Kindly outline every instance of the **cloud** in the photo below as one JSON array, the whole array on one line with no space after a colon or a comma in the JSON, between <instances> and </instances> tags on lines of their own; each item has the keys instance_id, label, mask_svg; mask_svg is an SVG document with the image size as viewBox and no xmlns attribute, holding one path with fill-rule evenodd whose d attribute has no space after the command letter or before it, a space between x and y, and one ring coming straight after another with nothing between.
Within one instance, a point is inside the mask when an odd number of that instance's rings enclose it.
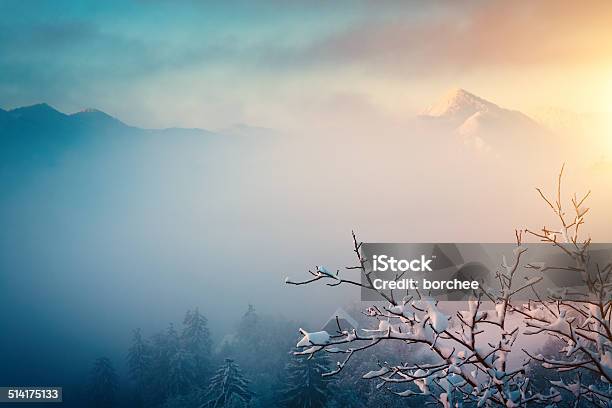
<instances>
[{"instance_id":1,"label":"cloud","mask_svg":"<svg viewBox=\"0 0 612 408\"><path fill-rule=\"evenodd\" d=\"M68 95L71 89L80 88L82 93L97 81L103 81L110 76L120 73L126 73L141 65L141 69L146 69L148 58L142 58L146 50L142 44L127 40L116 35L102 32L95 23L84 21L72 21L59 23L47 22L32 24L26 26L4 24L0 30L3 34L0 40L0 88L8 97L16 102L36 96L42 99L51 99L63 93ZM18 87L19 94L12 95L13 84Z\"/></svg>"},{"instance_id":2,"label":"cloud","mask_svg":"<svg viewBox=\"0 0 612 408\"><path fill-rule=\"evenodd\" d=\"M78 7L72 2L53 7L43 3L34 11L20 2L0 3L0 106L7 107L40 101L50 102L65 110L94 106L108 110L133 105L166 105L163 112L172 112L172 108L194 100L194 112L213 101L221 106L238 106L257 99L257 105L298 103L306 92L315 100L330 98L335 94L361 93L374 104L384 102L385 106L404 99L380 95L387 93L393 96L399 82L411 84L410 92L425 93L426 85L448 83L465 86L465 77L479 78L478 85L494 83L499 71L521 76L531 67L562 67L557 72L566 73L569 66L612 61L612 44L604 40L612 37L612 2L594 2L585 7L573 2L386 2L293 2L281 5L272 1L256 7L250 3L214 4L188 1L178 2L148 1L111 3L92 7ZM149 109L140 112L140 117L151 116ZM283 95L284 100L272 100L271 95Z\"/></svg>"},{"instance_id":3,"label":"cloud","mask_svg":"<svg viewBox=\"0 0 612 408\"><path fill-rule=\"evenodd\" d=\"M430 4L419 7L409 3L394 16L373 13L347 29L314 42L293 57L296 62L310 61L321 64L343 65L350 64L377 69L381 73L423 74L445 72L460 72L473 69L520 66L588 63L595 59L611 60L612 45L604 39L612 37L612 28L609 23L612 16L612 2L597 2L586 7L578 3L542 1L538 2L491 2Z\"/></svg>"}]
</instances>

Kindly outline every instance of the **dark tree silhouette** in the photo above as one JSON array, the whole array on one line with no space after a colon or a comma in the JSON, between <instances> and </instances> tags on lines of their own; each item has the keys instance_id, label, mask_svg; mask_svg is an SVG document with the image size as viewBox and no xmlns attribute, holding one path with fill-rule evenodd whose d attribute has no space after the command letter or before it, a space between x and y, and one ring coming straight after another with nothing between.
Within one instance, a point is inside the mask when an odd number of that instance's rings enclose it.
<instances>
[{"instance_id":1,"label":"dark tree silhouette","mask_svg":"<svg viewBox=\"0 0 612 408\"><path fill-rule=\"evenodd\" d=\"M256 382L262 368L262 364L266 364L266 361L262 361L260 356L269 352L265 339L264 326L266 323L265 319L260 318L253 305L249 304L248 309L242 317L238 325L236 335L236 343L235 345L239 352L235 358L250 378Z\"/></svg>"},{"instance_id":2,"label":"dark tree silhouette","mask_svg":"<svg viewBox=\"0 0 612 408\"><path fill-rule=\"evenodd\" d=\"M193 357L191 354L181 349L179 349L170 359L167 380L169 395L173 396L186 394L194 387L196 374L195 373L195 367Z\"/></svg>"},{"instance_id":3,"label":"dark tree silhouette","mask_svg":"<svg viewBox=\"0 0 612 408\"><path fill-rule=\"evenodd\" d=\"M151 358L151 349L149 344L144 340L140 329L135 329L132 340L132 344L128 351L127 361L130 378L135 382L138 388L143 387L145 382L147 373L150 368Z\"/></svg>"},{"instance_id":4,"label":"dark tree silhouette","mask_svg":"<svg viewBox=\"0 0 612 408\"><path fill-rule=\"evenodd\" d=\"M237 364L231 359L227 358L224 363L217 371L211 380L208 391L208 402L203 405L203 407L211 408L247 406L255 394L249 390L249 381L245 378Z\"/></svg>"},{"instance_id":5,"label":"dark tree silhouette","mask_svg":"<svg viewBox=\"0 0 612 408\"><path fill-rule=\"evenodd\" d=\"M259 317L253 305L249 304L247 312L243 316L238 327L238 331L237 335L240 340L247 340L256 330L258 326L259 321Z\"/></svg>"},{"instance_id":6,"label":"dark tree silhouette","mask_svg":"<svg viewBox=\"0 0 612 408\"><path fill-rule=\"evenodd\" d=\"M152 359L151 368L148 375L148 382L147 393L152 402L160 403L166 400L169 396L174 395L171 386L170 376L172 360L179 349L179 336L173 324L170 324L165 332L155 334L152 338Z\"/></svg>"},{"instance_id":7,"label":"dark tree silhouette","mask_svg":"<svg viewBox=\"0 0 612 408\"><path fill-rule=\"evenodd\" d=\"M89 391L89 395L93 407L100 408L109 408L114 406L118 385L118 377L112 365L111 360L105 357L102 357L97 359L94 363L91 375L91 382Z\"/></svg>"},{"instance_id":8,"label":"dark tree silhouette","mask_svg":"<svg viewBox=\"0 0 612 408\"><path fill-rule=\"evenodd\" d=\"M208 322L205 316L200 313L198 307L193 311L188 311L185 316L183 324L184 326L181 336L181 343L183 350L191 356L193 360L193 380L199 385L204 385L210 373L211 353L212 343L208 326Z\"/></svg>"},{"instance_id":9,"label":"dark tree silhouette","mask_svg":"<svg viewBox=\"0 0 612 408\"><path fill-rule=\"evenodd\" d=\"M325 377L321 375L330 370L330 360L328 356L319 353L314 355L310 358L298 356L290 360L286 368L287 382L287 386L283 393L283 405L287 407L314 408L320 408L325 407L331 397L332 390L330 386L332 381L330 376Z\"/></svg>"}]
</instances>

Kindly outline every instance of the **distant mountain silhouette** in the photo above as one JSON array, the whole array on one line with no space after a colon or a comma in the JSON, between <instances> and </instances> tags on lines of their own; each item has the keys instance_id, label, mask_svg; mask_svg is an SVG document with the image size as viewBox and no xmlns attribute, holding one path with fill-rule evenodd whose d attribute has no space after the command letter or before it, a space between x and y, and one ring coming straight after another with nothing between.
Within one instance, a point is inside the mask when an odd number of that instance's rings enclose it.
<instances>
[{"instance_id":1,"label":"distant mountain silhouette","mask_svg":"<svg viewBox=\"0 0 612 408\"><path fill-rule=\"evenodd\" d=\"M0 113L0 130L7 131L21 131L51 133L60 130L65 133L81 132L85 131L96 132L112 130L113 131L118 131L130 129L135 130L136 128L127 125L119 120L104 112L94 109L87 109L70 115L61 112L46 103L42 103L34 105L16 108L11 110L2 110Z\"/></svg>"},{"instance_id":2,"label":"distant mountain silhouette","mask_svg":"<svg viewBox=\"0 0 612 408\"><path fill-rule=\"evenodd\" d=\"M66 140L80 132L97 133L111 129L115 131L130 128L111 116L99 111L86 111L71 115L65 114L44 103L3 111L0 115L0 131L5 143L7 137L18 135L20 139L36 137L42 140L45 135Z\"/></svg>"},{"instance_id":3,"label":"distant mountain silhouette","mask_svg":"<svg viewBox=\"0 0 612 408\"><path fill-rule=\"evenodd\" d=\"M101 127L118 129L128 127L127 125L116 118L106 113L96 109L85 109L85 110L75 113L69 116L72 120L79 123L84 126L96 127L101 128Z\"/></svg>"},{"instance_id":4,"label":"distant mountain silhouette","mask_svg":"<svg viewBox=\"0 0 612 408\"><path fill-rule=\"evenodd\" d=\"M116 118L102 111L95 109L87 109L71 114L66 114L44 103L7 110L0 108L0 182L4 184L9 183L18 183L17 179L26 174L39 174L44 169L57 166L68 157L105 157L111 159L129 156L138 161L147 157L160 156L159 160L172 160L179 164L186 157L198 156L201 161L205 155L207 161L218 160L219 154L214 152L248 151L261 145L264 140L271 140L272 132L264 132L259 128L242 125L240 133L213 132L203 129L189 128L145 129L128 125Z\"/></svg>"},{"instance_id":5,"label":"distant mountain silhouette","mask_svg":"<svg viewBox=\"0 0 612 408\"><path fill-rule=\"evenodd\" d=\"M44 103L8 110L0 109L0 187L7 189L11 186L16 188L52 169L61 167L67 160L92 160L91 166L99 171L106 171L102 168L94 167L94 158L119 162L123 161L122 168L129 169L125 157L131 157L130 161L135 165L140 161L144 163L147 156L159 155L164 160L176 160L178 164L187 155L207 155L213 151L211 144L221 145L227 144L222 136L202 129L166 129L152 130L129 126L113 116L99 110L89 109L72 114L65 114Z\"/></svg>"},{"instance_id":6,"label":"distant mountain silhouette","mask_svg":"<svg viewBox=\"0 0 612 408\"><path fill-rule=\"evenodd\" d=\"M538 127L538 123L520 111L503 108L496 104L473 94L461 88L457 88L452 90L439 100L422 111L420 116L423 117L447 121L453 124L459 129L472 128L479 122L498 122L501 124L518 124L526 126Z\"/></svg>"},{"instance_id":7,"label":"distant mountain silhouette","mask_svg":"<svg viewBox=\"0 0 612 408\"><path fill-rule=\"evenodd\" d=\"M537 144L548 131L531 118L520 111L507 109L467 91L460 88L452 90L440 99L422 111L418 116L458 136L464 143L482 151L494 151L507 150L515 146L526 146L526 144Z\"/></svg>"},{"instance_id":8,"label":"distant mountain silhouette","mask_svg":"<svg viewBox=\"0 0 612 408\"><path fill-rule=\"evenodd\" d=\"M0 109L0 131L6 135L10 133L21 132L21 138L26 134L36 133L41 134L52 134L61 131L64 137L68 135L77 133L82 134L86 133L90 135L104 133L115 135L123 133L137 134L141 133L165 135L202 136L222 135L244 137L265 137L273 135L273 130L241 124L215 132L198 128L183 128L177 127L157 129L146 129L128 125L116 118L98 109L90 108L71 114L66 114L45 103L32 105L21 107L10 110Z\"/></svg>"},{"instance_id":9,"label":"distant mountain silhouette","mask_svg":"<svg viewBox=\"0 0 612 408\"><path fill-rule=\"evenodd\" d=\"M67 116L53 108L49 105L44 103L18 108L8 111L9 116L15 119L33 122L43 121L47 122L51 122L64 120Z\"/></svg>"},{"instance_id":10,"label":"distant mountain silhouette","mask_svg":"<svg viewBox=\"0 0 612 408\"><path fill-rule=\"evenodd\" d=\"M443 119L459 123L464 121L477 112L498 111L502 109L497 105L460 88L456 88L451 90L445 95L437 101L429 106L421 112L421 116L435 118Z\"/></svg>"}]
</instances>

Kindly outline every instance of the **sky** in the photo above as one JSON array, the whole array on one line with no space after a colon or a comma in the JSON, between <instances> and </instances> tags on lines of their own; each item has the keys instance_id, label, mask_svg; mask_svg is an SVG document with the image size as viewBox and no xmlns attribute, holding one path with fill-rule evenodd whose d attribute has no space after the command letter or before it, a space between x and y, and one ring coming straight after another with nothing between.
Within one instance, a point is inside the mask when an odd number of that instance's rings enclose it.
<instances>
[{"instance_id":1,"label":"sky","mask_svg":"<svg viewBox=\"0 0 612 408\"><path fill-rule=\"evenodd\" d=\"M601 1L577 2L484 2L300 1L230 1L226 2L142 0L138 1L49 1L25 2L11 0L0 2L0 107L5 109L44 101L67 113L92 106L110 113L131 124L146 127L195 127L219 129L243 123L280 129L295 128L310 122L366 117L381 121L398 120L413 115L451 88L460 87L505 106L526 111L540 107L553 106L580 112L612 111L612 3Z\"/></svg>"},{"instance_id":2,"label":"sky","mask_svg":"<svg viewBox=\"0 0 612 408\"><path fill-rule=\"evenodd\" d=\"M45 102L66 113L96 107L132 125L149 128L194 127L216 130L243 124L277 130L298 130L311 137L221 138L211 145L207 138L138 136L114 139L83 138L80 149L68 149L42 165L17 175L0 166L0 181L13 188L0 197L0 224L10 226L0 231L1 262L15 286L29 289L25 294L6 284L2 310L13 325L35 332L30 315L46 321L67 348L85 338L122 352L133 327L157 330L198 304L205 310L224 308L225 313L208 313L215 336L229 333L249 302L265 313L281 312L294 319L324 320L355 293L327 287L286 287L285 276L298 280L317 264L341 267L352 264L350 230L369 242L503 242L514 237L514 229L555 221L533 187L541 186L550 194L562 163L567 160L567 192L593 189L592 238L610 242L612 139L608 137L601 173L590 171L602 152L596 143L587 151L580 144L570 155L551 148L542 154L500 134L494 141L511 141L515 149L487 154L466 149L441 129L402 125L452 88L460 87L506 107L528 112L540 106L554 106L578 112L612 112L612 2L491 2L329 1L315 0L206 2L193 0L23 1L0 0L0 109ZM36 347L40 339L31 334L26 345ZM50 140L64 140L50 128ZM34 140L20 133L15 141ZM13 318L18 309L23 319Z\"/></svg>"}]
</instances>

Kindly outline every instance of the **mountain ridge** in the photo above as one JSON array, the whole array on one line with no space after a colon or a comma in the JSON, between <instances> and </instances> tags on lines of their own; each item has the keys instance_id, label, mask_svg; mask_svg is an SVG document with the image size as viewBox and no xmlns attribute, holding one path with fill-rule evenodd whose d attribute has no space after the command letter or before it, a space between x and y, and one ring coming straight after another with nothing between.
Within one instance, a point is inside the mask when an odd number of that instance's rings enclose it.
<instances>
[{"instance_id":1,"label":"mountain ridge","mask_svg":"<svg viewBox=\"0 0 612 408\"><path fill-rule=\"evenodd\" d=\"M484 111L501 109L499 106L462 88L454 88L449 91L441 98L436 101L420 112L420 116L461 120L465 120L478 111Z\"/></svg>"},{"instance_id":2,"label":"mountain ridge","mask_svg":"<svg viewBox=\"0 0 612 408\"><path fill-rule=\"evenodd\" d=\"M113 116L106 113L100 110L92 108L89 108L67 115L71 118L77 120L82 123L94 126L110 127L119 128L127 127L131 128L132 126L127 125L122 121Z\"/></svg>"},{"instance_id":3,"label":"mountain ridge","mask_svg":"<svg viewBox=\"0 0 612 408\"><path fill-rule=\"evenodd\" d=\"M481 151L493 151L498 152L511 149L515 145L524 145L528 143L541 143L549 130L521 111L508 109L474 94L462 88L455 88L421 111L418 117L435 124L445 131L457 137L464 144Z\"/></svg>"},{"instance_id":4,"label":"mountain ridge","mask_svg":"<svg viewBox=\"0 0 612 408\"><path fill-rule=\"evenodd\" d=\"M129 125L117 118L101 110L93 108L88 108L69 114L60 111L47 103L43 102L14 108L7 110L0 108L0 117L2 121L0 124L7 125L14 127L25 126L29 128L33 127L42 129L52 127L73 128L81 130L84 126L99 130L130 130L153 131L184 130L184 128L171 128L149 129ZM192 133L213 133L206 129L196 128L186 130Z\"/></svg>"},{"instance_id":5,"label":"mountain ridge","mask_svg":"<svg viewBox=\"0 0 612 408\"><path fill-rule=\"evenodd\" d=\"M15 108L7 111L10 117L29 121L52 120L60 120L69 116L63 113L46 103L38 103L32 105Z\"/></svg>"},{"instance_id":6,"label":"mountain ridge","mask_svg":"<svg viewBox=\"0 0 612 408\"><path fill-rule=\"evenodd\" d=\"M513 115L522 119L532 121L535 125L536 121L524 113L518 110L508 109L466 90L462 88L454 88L449 91L441 98L421 111L418 116L432 118L437 118L452 121L464 122L475 114L480 112L481 114L506 115Z\"/></svg>"},{"instance_id":7,"label":"mountain ridge","mask_svg":"<svg viewBox=\"0 0 612 408\"><path fill-rule=\"evenodd\" d=\"M531 127L534 129L541 127L536 121L526 114L518 110L508 109L488 100L474 94L462 88L454 88L448 92L442 97L421 111L418 116L426 119L445 122L454 127L457 132L464 134L486 124L490 126L496 122L507 127L510 124L522 126Z\"/></svg>"}]
</instances>

